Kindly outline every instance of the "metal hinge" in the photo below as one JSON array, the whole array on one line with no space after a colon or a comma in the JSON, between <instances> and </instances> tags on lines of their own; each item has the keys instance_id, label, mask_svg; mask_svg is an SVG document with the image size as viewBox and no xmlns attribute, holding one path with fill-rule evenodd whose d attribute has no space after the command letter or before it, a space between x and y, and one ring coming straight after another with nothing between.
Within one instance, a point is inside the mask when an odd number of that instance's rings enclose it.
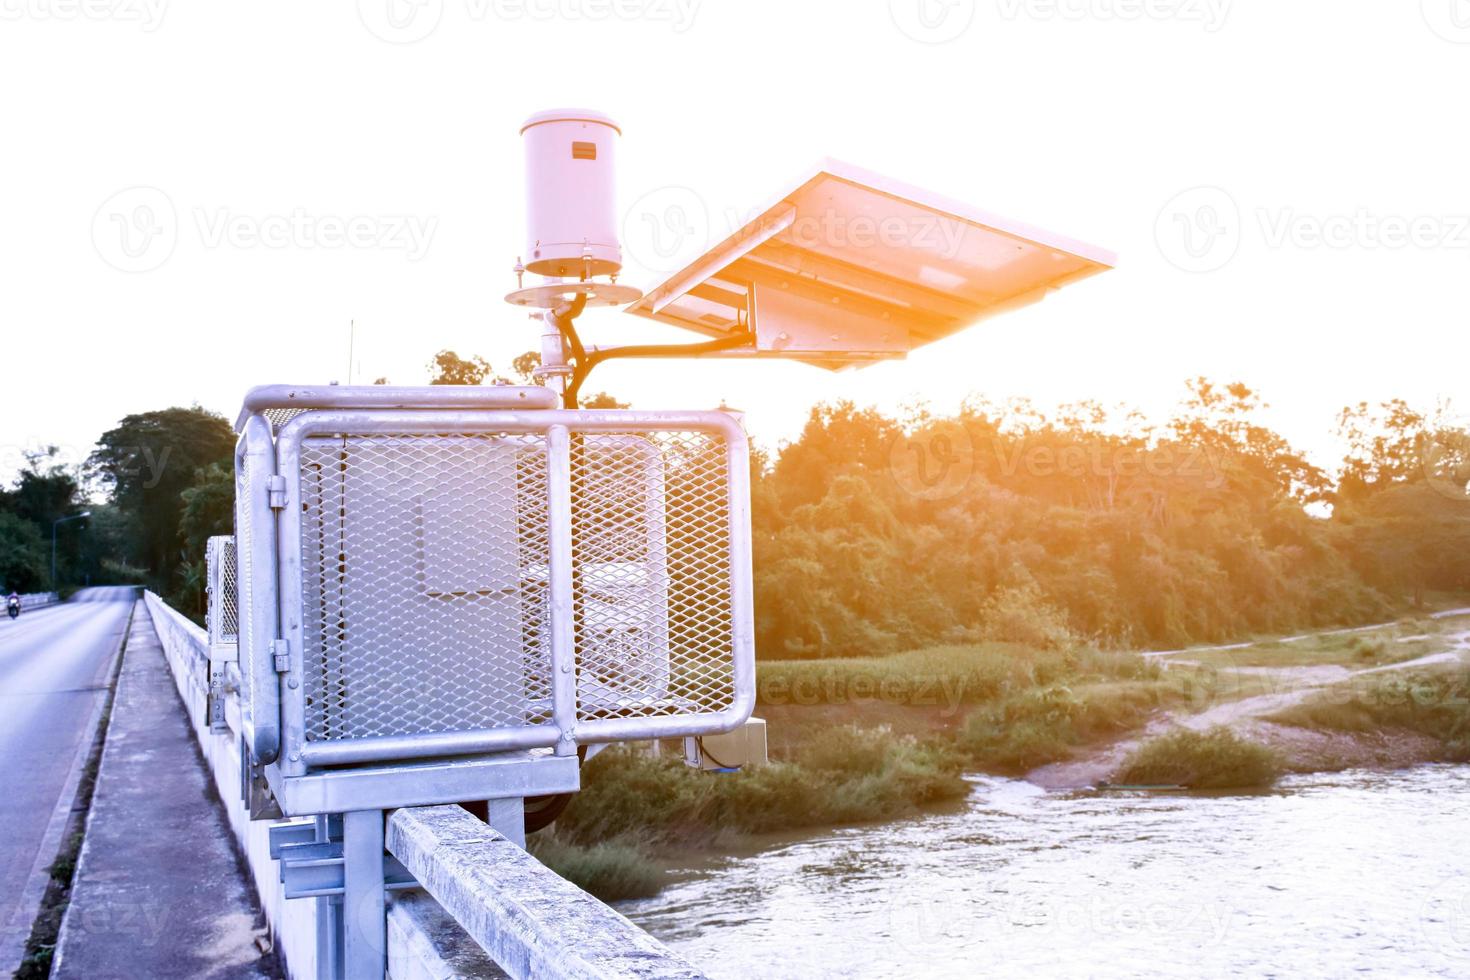
<instances>
[{"instance_id":1,"label":"metal hinge","mask_svg":"<svg viewBox=\"0 0 1470 980\"><path fill-rule=\"evenodd\" d=\"M289 642L283 638L278 638L270 642L270 651L272 655L274 668L277 673L287 673L290 669Z\"/></svg>"},{"instance_id":2,"label":"metal hinge","mask_svg":"<svg viewBox=\"0 0 1470 980\"><path fill-rule=\"evenodd\" d=\"M268 478L267 483L268 504L271 509L284 509L286 502L286 481L283 475L273 475Z\"/></svg>"}]
</instances>

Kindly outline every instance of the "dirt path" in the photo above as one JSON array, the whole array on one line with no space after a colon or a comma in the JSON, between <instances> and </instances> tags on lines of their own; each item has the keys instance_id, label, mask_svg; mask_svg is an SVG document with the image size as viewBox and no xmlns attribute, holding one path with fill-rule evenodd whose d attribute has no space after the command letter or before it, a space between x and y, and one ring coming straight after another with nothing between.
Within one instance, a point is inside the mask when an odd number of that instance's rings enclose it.
<instances>
[{"instance_id":1,"label":"dirt path","mask_svg":"<svg viewBox=\"0 0 1470 980\"><path fill-rule=\"evenodd\" d=\"M1245 649L1265 641L1253 640L1223 645L1200 646L1170 650L1142 652L1142 656L1149 659L1175 656L1183 654L1212 652ZM1297 642L1315 637L1354 634L1389 628L1396 625L1398 621L1312 633L1308 633L1279 638L1274 642L1287 643ZM1436 620L1470 615L1470 606L1439 611L1428 615L1424 618Z\"/></svg>"},{"instance_id":2,"label":"dirt path","mask_svg":"<svg viewBox=\"0 0 1470 980\"><path fill-rule=\"evenodd\" d=\"M1215 703L1201 711L1176 710L1152 721L1140 732L1078 758L1043 766L1027 774L1027 780L1051 790L1087 788L1111 777L1137 745L1178 726L1201 732L1219 725L1287 738L1285 727L1265 722L1262 718L1300 703L1327 686L1361 677L1464 661L1470 650L1470 629L1440 637L1451 649L1398 663L1356 670L1338 665L1221 668L1221 673L1264 678L1270 690L1263 694ZM1384 628L1395 624L1298 636L1280 642ZM1221 647L1199 648L1174 653L1194 653L1219 650L1242 649L1254 644L1236 644ZM1436 614L1436 618L1470 614L1470 609L1458 609ZM1200 666L1197 661L1171 660L1169 665ZM1294 738L1321 738L1326 736L1304 733ZM1162 652L1146 655L1158 657L1170 655Z\"/></svg>"}]
</instances>

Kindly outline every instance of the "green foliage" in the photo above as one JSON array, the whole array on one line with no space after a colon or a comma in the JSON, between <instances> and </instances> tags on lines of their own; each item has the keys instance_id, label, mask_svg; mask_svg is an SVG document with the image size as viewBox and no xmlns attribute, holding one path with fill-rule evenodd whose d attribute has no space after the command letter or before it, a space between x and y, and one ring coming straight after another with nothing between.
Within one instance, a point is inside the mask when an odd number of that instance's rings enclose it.
<instances>
[{"instance_id":1,"label":"green foliage","mask_svg":"<svg viewBox=\"0 0 1470 980\"><path fill-rule=\"evenodd\" d=\"M1347 465L1340 488L1281 437L1253 420L1264 404L1250 388L1196 379L1178 413L1159 428L1085 404L1044 416L1023 402L1002 406L970 404L952 419L921 415L904 422L847 403L815 408L800 438L756 474L753 496L757 650L768 658L874 656L941 643L996 639L1047 648L1067 646L1079 637L1114 646L1177 646L1391 618L1403 597L1470 592L1470 502L1448 491L1466 464L1456 453L1470 442L1446 427L1358 445L1373 480ZM1430 436L1444 449L1429 470L1412 458ZM1416 415L1398 425L1431 424Z\"/></svg>"},{"instance_id":2,"label":"green foliage","mask_svg":"<svg viewBox=\"0 0 1470 980\"><path fill-rule=\"evenodd\" d=\"M1204 733L1181 728L1144 743L1128 759L1116 777L1117 782L1135 785L1180 785L1195 789L1245 789L1271 786L1282 772L1282 762L1276 753L1266 746L1244 739L1225 728L1216 728Z\"/></svg>"},{"instance_id":3,"label":"green foliage","mask_svg":"<svg viewBox=\"0 0 1470 980\"><path fill-rule=\"evenodd\" d=\"M557 822L558 834L567 842L584 845L612 839L694 845L728 832L757 833L892 818L916 812L923 806L966 796L969 786L959 774L960 760L946 747L878 730L847 727L834 729L819 741L813 763L801 758L726 774L699 773L675 759L655 758L624 749L612 749L599 754L584 767L583 788Z\"/></svg>"},{"instance_id":4,"label":"green foliage","mask_svg":"<svg viewBox=\"0 0 1470 980\"><path fill-rule=\"evenodd\" d=\"M208 537L232 533L234 508L234 478L232 469L221 463L213 463L196 471L193 484L180 492L179 536L182 549L175 580L175 590L170 596L171 604L202 622L206 605L207 571L205 556Z\"/></svg>"},{"instance_id":5,"label":"green foliage","mask_svg":"<svg viewBox=\"0 0 1470 980\"><path fill-rule=\"evenodd\" d=\"M81 522L67 521L55 527L56 582L52 581L51 563L53 522L79 514L83 509L83 500L76 474L55 461L58 450L53 446L25 454L27 466L18 474L11 488L0 488L0 586L25 592L61 588L64 583L78 581L91 566L84 547L88 541Z\"/></svg>"},{"instance_id":6,"label":"green foliage","mask_svg":"<svg viewBox=\"0 0 1470 980\"><path fill-rule=\"evenodd\" d=\"M491 372L491 365L484 358L477 356L462 359L455 351L444 349L435 354L428 366L431 376L430 385L480 385Z\"/></svg>"},{"instance_id":7,"label":"green foliage","mask_svg":"<svg viewBox=\"0 0 1470 980\"><path fill-rule=\"evenodd\" d=\"M1153 680L1160 668L1137 655L1086 648L1036 649L1017 644L989 643L963 646L938 646L882 657L817 660L761 661L757 670L757 698L762 705L799 706L863 704L877 702L954 711L961 706L990 702L1043 685L1109 680Z\"/></svg>"},{"instance_id":8,"label":"green foliage","mask_svg":"<svg viewBox=\"0 0 1470 980\"><path fill-rule=\"evenodd\" d=\"M1305 702L1272 714L1271 721L1316 730L1330 730L1350 733L1408 731L1440 741L1444 749L1443 761L1470 762L1470 678L1462 669L1454 672L1411 672L1406 676L1388 675L1366 684L1360 679L1348 684L1331 686Z\"/></svg>"},{"instance_id":9,"label":"green foliage","mask_svg":"<svg viewBox=\"0 0 1470 980\"><path fill-rule=\"evenodd\" d=\"M564 878L603 901L613 901L653 896L662 888L663 870L644 845L629 841L604 841L588 845L573 843L562 839L554 830L532 835L528 841L528 851L544 864Z\"/></svg>"},{"instance_id":10,"label":"green foliage","mask_svg":"<svg viewBox=\"0 0 1470 980\"><path fill-rule=\"evenodd\" d=\"M1017 774L1068 757L1076 747L1094 743L1142 725L1156 710L1182 699L1179 688L1162 680L1138 680L1088 684L1080 678L1070 683L1054 682L1012 691L984 704L968 715L955 743L979 769L992 772Z\"/></svg>"},{"instance_id":11,"label":"green foliage","mask_svg":"<svg viewBox=\"0 0 1470 980\"><path fill-rule=\"evenodd\" d=\"M11 590L23 593L42 591L49 581L48 563L49 557L48 545L42 538L36 525L13 514L0 511L0 587L7 595Z\"/></svg>"},{"instance_id":12,"label":"green foliage","mask_svg":"<svg viewBox=\"0 0 1470 980\"><path fill-rule=\"evenodd\" d=\"M116 557L148 567L161 587L174 582L179 567L185 560L180 551L181 495L194 484L196 472L213 464L231 467L235 436L224 418L196 407L170 409L127 416L115 428L103 434L87 465L134 532L128 553Z\"/></svg>"}]
</instances>

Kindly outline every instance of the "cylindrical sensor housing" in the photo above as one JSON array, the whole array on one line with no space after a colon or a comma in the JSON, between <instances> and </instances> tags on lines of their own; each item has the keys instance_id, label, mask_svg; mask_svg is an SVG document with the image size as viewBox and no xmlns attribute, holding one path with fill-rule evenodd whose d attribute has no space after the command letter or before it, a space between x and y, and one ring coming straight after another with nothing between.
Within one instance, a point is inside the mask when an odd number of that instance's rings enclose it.
<instances>
[{"instance_id":1,"label":"cylindrical sensor housing","mask_svg":"<svg viewBox=\"0 0 1470 980\"><path fill-rule=\"evenodd\" d=\"M616 275L622 266L617 230L614 152L620 130L610 118L595 111L573 109L541 111L526 121L521 130L526 153L527 247L524 265L530 271L543 276L579 279L586 275Z\"/></svg>"}]
</instances>

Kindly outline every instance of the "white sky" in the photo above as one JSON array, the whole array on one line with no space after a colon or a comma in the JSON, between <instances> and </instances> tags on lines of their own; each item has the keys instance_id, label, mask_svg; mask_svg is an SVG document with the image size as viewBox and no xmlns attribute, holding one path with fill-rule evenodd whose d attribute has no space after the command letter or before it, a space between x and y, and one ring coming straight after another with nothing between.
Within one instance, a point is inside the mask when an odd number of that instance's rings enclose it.
<instances>
[{"instance_id":1,"label":"white sky","mask_svg":"<svg viewBox=\"0 0 1470 980\"><path fill-rule=\"evenodd\" d=\"M620 206L703 208L720 238L729 212L745 215L828 154L1120 254L1120 268L897 363L839 376L791 363L608 364L591 381L647 407L743 406L755 438L769 446L796 434L812 402L846 396L892 408L922 398L945 410L972 392L1051 403L1090 398L1166 413L1194 374L1263 388L1279 429L1330 462L1332 417L1345 402L1401 396L1423 405L1451 396L1468 410L1470 1L1462 0L861 0L447 0L221 4L134 0L0 0L0 371L0 470L10 471L16 446L55 441L79 456L122 414L196 402L232 417L244 390L255 383L346 381L348 321L357 320L357 379L423 383L429 356L442 347L486 355L498 369L537 343L534 325L502 302L522 240L520 120L542 107L586 104L620 121ZM301 235L274 245L215 235L222 219L269 231L297 211L313 222L366 216L388 235L403 216L430 235L333 248ZM695 339L606 310L583 318L592 341ZM641 214L627 220L625 281L646 288L659 281ZM114 217L130 217L148 204L164 233L130 259ZM694 234L671 261L693 258L706 242Z\"/></svg>"}]
</instances>

